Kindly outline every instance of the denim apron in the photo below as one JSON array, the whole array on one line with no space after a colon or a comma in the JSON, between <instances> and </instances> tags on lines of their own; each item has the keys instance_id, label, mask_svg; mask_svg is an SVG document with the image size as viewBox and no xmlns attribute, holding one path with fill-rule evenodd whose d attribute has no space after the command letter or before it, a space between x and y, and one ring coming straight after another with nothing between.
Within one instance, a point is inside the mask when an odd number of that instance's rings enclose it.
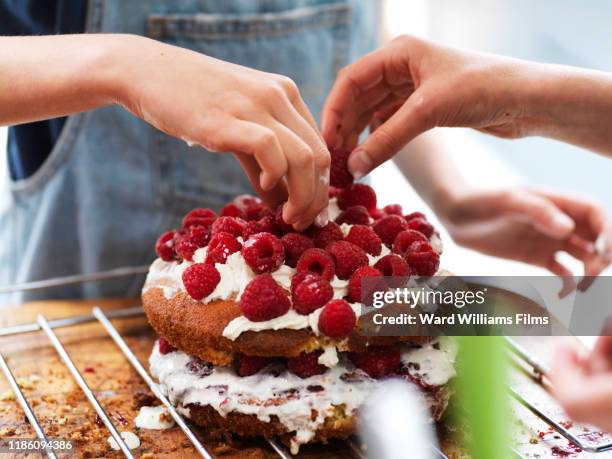
<instances>
[{"instance_id":1,"label":"denim apron","mask_svg":"<svg viewBox=\"0 0 612 459\"><path fill-rule=\"evenodd\" d=\"M118 267L148 264L154 257L154 243L159 233L178 225L183 214L195 207L219 208L240 193L253 192L247 178L232 155L211 154L200 148L189 148L184 142L164 134L117 106L111 106L70 117L46 162L29 178L14 182L8 180L0 196L0 284L5 285L81 273L89 273ZM89 0L86 32L139 34L235 63L291 77L297 84L312 113L318 117L338 69L376 46L379 2L370 0L149 0L145 2L118 0ZM142 284L142 275L101 282L88 283L0 297L0 303L14 303L36 299L117 296L136 296Z\"/></svg>"}]
</instances>

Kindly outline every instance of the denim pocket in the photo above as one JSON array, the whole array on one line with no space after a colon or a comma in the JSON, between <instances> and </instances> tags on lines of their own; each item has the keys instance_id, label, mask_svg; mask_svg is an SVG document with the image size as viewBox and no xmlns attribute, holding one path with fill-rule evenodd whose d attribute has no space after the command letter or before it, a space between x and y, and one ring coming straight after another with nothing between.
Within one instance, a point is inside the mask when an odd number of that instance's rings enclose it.
<instances>
[{"instance_id":1,"label":"denim pocket","mask_svg":"<svg viewBox=\"0 0 612 459\"><path fill-rule=\"evenodd\" d=\"M191 49L216 58L265 71L286 75L295 81L314 116L318 117L326 96L340 68L348 62L350 49L351 7L346 1L271 13L219 15L215 14L166 14L149 16L147 27L149 37L174 45ZM212 154L199 148L189 148L184 142L156 131L152 144L157 156L162 193L173 202L166 202L171 206L186 206L201 203L216 206L251 188L235 157L225 154Z\"/></svg>"}]
</instances>

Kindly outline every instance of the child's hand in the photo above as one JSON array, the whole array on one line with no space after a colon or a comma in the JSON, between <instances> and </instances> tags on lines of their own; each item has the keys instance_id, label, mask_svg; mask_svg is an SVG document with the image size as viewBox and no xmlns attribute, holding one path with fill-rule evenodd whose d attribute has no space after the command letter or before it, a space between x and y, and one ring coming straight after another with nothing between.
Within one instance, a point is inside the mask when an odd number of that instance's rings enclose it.
<instances>
[{"instance_id":1,"label":"child's hand","mask_svg":"<svg viewBox=\"0 0 612 459\"><path fill-rule=\"evenodd\" d=\"M117 80L121 82L117 90L118 101L134 114L166 133L204 147L212 152L230 152L236 154L256 189L271 206L288 199L283 212L284 219L298 229L306 229L327 206L330 157L316 124L293 81L283 76L259 71L215 59L195 52L146 39L134 37L132 41L123 41L121 51L123 60Z\"/></svg>"},{"instance_id":2,"label":"child's hand","mask_svg":"<svg viewBox=\"0 0 612 459\"><path fill-rule=\"evenodd\" d=\"M568 268L555 259L555 253L562 251L568 253L583 263L585 279L579 283L578 289L585 290L592 280L592 276L596 276L612 262L612 223L605 210L585 200L549 192L520 188L503 190L483 190L459 191L456 196L447 198L436 210L454 240L459 244L491 255L520 261L545 268L564 279L564 287L560 295L565 295L576 287L571 279L572 273ZM600 235L606 243L602 250L595 245Z\"/></svg>"},{"instance_id":3,"label":"child's hand","mask_svg":"<svg viewBox=\"0 0 612 459\"><path fill-rule=\"evenodd\" d=\"M601 336L598 341L592 353L585 358L581 357L574 346L569 343L565 343L557 349L550 377L554 387L554 394L571 418L579 422L593 424L607 431L612 433L612 336Z\"/></svg>"}]
</instances>

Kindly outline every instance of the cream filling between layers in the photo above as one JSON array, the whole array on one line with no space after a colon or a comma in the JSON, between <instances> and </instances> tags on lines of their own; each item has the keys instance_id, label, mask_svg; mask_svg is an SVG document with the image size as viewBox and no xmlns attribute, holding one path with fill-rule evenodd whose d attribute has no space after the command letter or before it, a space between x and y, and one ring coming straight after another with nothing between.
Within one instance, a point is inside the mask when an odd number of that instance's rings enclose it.
<instances>
[{"instance_id":1,"label":"cream filling between layers","mask_svg":"<svg viewBox=\"0 0 612 459\"><path fill-rule=\"evenodd\" d=\"M296 432L292 442L292 451L297 452L299 445L309 442L328 417L334 414L334 407L342 405L347 416L353 416L368 395L377 386L377 381L369 377L360 370L356 370L349 361L342 357L339 364L322 374L303 379L283 369L276 376L263 370L254 376L239 377L231 367L212 367L203 377L189 370L187 365L192 358L179 350L164 355L159 354L157 342L149 359L151 374L158 380L163 391L180 411L190 417L188 405L212 406L222 417L232 412L256 416L258 420L269 423L273 415L291 432ZM401 357L404 365L412 375L440 385L446 384L454 375L454 350L440 342L439 349L431 345L416 349L403 346ZM436 367L431 367L423 362L436 362ZM316 410L316 418L312 419L312 410ZM274 399L279 403L268 403Z\"/></svg>"}]
</instances>

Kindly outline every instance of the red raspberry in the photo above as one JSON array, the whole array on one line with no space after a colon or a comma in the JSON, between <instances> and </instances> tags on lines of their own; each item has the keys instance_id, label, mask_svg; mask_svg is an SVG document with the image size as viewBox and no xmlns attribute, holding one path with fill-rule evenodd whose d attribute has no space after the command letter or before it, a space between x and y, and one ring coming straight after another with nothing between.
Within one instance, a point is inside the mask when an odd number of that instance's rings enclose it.
<instances>
[{"instance_id":1,"label":"red raspberry","mask_svg":"<svg viewBox=\"0 0 612 459\"><path fill-rule=\"evenodd\" d=\"M362 295L362 279L365 277L381 277L384 275L378 269L368 266L362 266L355 271L351 277L348 286L348 297L354 302L358 302L367 303L369 295ZM383 283L370 286L368 294L370 294L374 291L384 289Z\"/></svg>"},{"instance_id":2,"label":"red raspberry","mask_svg":"<svg viewBox=\"0 0 612 459\"><path fill-rule=\"evenodd\" d=\"M418 241L412 244L404 256L412 272L420 276L433 276L438 271L440 260L439 254L434 251L432 246L428 242Z\"/></svg>"},{"instance_id":3,"label":"red raspberry","mask_svg":"<svg viewBox=\"0 0 612 459\"><path fill-rule=\"evenodd\" d=\"M209 244L205 263L210 264L214 264L218 263L225 264L228 258L231 254L241 250L242 246L232 234L221 232L213 236Z\"/></svg>"},{"instance_id":4,"label":"red raspberry","mask_svg":"<svg viewBox=\"0 0 612 459\"><path fill-rule=\"evenodd\" d=\"M177 349L173 346L166 340L164 338L160 337L158 341L158 346L159 352L163 355L176 351Z\"/></svg>"},{"instance_id":5,"label":"red raspberry","mask_svg":"<svg viewBox=\"0 0 612 459\"><path fill-rule=\"evenodd\" d=\"M283 264L285 255L284 250L284 246L279 238L269 233L257 233L249 238L245 243L241 251L241 253L247 263L256 274L261 274L265 272L270 272L274 271Z\"/></svg>"},{"instance_id":6,"label":"red raspberry","mask_svg":"<svg viewBox=\"0 0 612 459\"><path fill-rule=\"evenodd\" d=\"M259 211L257 216L256 219L261 219L265 217L272 217L274 220L275 215L274 211L267 207L262 207Z\"/></svg>"},{"instance_id":7,"label":"red raspberry","mask_svg":"<svg viewBox=\"0 0 612 459\"><path fill-rule=\"evenodd\" d=\"M194 252L199 248L206 246L210 238L209 228L205 226L193 225L177 234L174 244L176 252L180 257L191 262L192 260Z\"/></svg>"},{"instance_id":8,"label":"red raspberry","mask_svg":"<svg viewBox=\"0 0 612 459\"><path fill-rule=\"evenodd\" d=\"M338 197L338 206L343 210L353 206L359 205L363 206L370 211L376 208L377 199L374 190L368 185L359 183L355 183L349 188L343 190Z\"/></svg>"},{"instance_id":9,"label":"red raspberry","mask_svg":"<svg viewBox=\"0 0 612 459\"><path fill-rule=\"evenodd\" d=\"M318 363L318 358L323 352L320 350L309 353L302 353L297 357L287 359L287 367L292 373L302 378L307 378L316 375L323 374L327 369L325 366Z\"/></svg>"},{"instance_id":10,"label":"red raspberry","mask_svg":"<svg viewBox=\"0 0 612 459\"><path fill-rule=\"evenodd\" d=\"M281 235L291 232L295 231L294 230L292 226L288 224L283 220L282 213L283 206L279 205L276 210L275 213L275 222Z\"/></svg>"},{"instance_id":11,"label":"red raspberry","mask_svg":"<svg viewBox=\"0 0 612 459\"><path fill-rule=\"evenodd\" d=\"M408 229L408 223L401 217L397 215L389 215L377 220L372 226L374 230L385 244L389 247L391 247L396 237L399 232Z\"/></svg>"},{"instance_id":12,"label":"red raspberry","mask_svg":"<svg viewBox=\"0 0 612 459\"><path fill-rule=\"evenodd\" d=\"M211 232L213 236L218 233L223 232L231 234L236 237L242 236L243 230L246 223L242 219L226 216L222 216L217 219L212 225Z\"/></svg>"},{"instance_id":13,"label":"red raspberry","mask_svg":"<svg viewBox=\"0 0 612 459\"><path fill-rule=\"evenodd\" d=\"M311 248L303 252L298 261L296 267L298 273L303 272L313 272L320 275L324 279L331 281L335 273L335 265L334 260L330 254L323 249L315 248Z\"/></svg>"},{"instance_id":14,"label":"red raspberry","mask_svg":"<svg viewBox=\"0 0 612 459\"><path fill-rule=\"evenodd\" d=\"M360 247L345 241L338 241L330 244L327 249L330 254L334 257L336 269L336 275L341 279L348 279L358 267L368 264L368 259L366 253Z\"/></svg>"},{"instance_id":15,"label":"red raspberry","mask_svg":"<svg viewBox=\"0 0 612 459\"><path fill-rule=\"evenodd\" d=\"M320 275L314 272L304 271L295 273L291 280L291 288L292 297L297 286L304 281L310 277L315 278L322 278Z\"/></svg>"},{"instance_id":16,"label":"red raspberry","mask_svg":"<svg viewBox=\"0 0 612 459\"><path fill-rule=\"evenodd\" d=\"M270 274L259 274L249 282L245 288L240 299L239 304L242 314L250 320L256 322L267 321L285 314L291 308L291 302L283 290L277 283Z\"/></svg>"},{"instance_id":17,"label":"red raspberry","mask_svg":"<svg viewBox=\"0 0 612 459\"><path fill-rule=\"evenodd\" d=\"M403 256L409 248L414 242L420 241L427 242L427 238L421 233L417 231L411 229L407 229L402 231L398 233L394 241L392 250L393 252Z\"/></svg>"},{"instance_id":18,"label":"red raspberry","mask_svg":"<svg viewBox=\"0 0 612 459\"><path fill-rule=\"evenodd\" d=\"M387 213L386 215L382 209L380 209L376 208L369 211L370 217L374 220L376 221L387 215Z\"/></svg>"},{"instance_id":19,"label":"red raspberry","mask_svg":"<svg viewBox=\"0 0 612 459\"><path fill-rule=\"evenodd\" d=\"M391 204L384 207L383 207L382 211L387 215L402 215L402 206L398 204Z\"/></svg>"},{"instance_id":20,"label":"red raspberry","mask_svg":"<svg viewBox=\"0 0 612 459\"><path fill-rule=\"evenodd\" d=\"M342 190L341 189L336 187L330 186L328 192L328 199L337 198Z\"/></svg>"},{"instance_id":21,"label":"red raspberry","mask_svg":"<svg viewBox=\"0 0 612 459\"><path fill-rule=\"evenodd\" d=\"M216 213L210 209L206 208L196 208L191 211L183 218L182 225L183 228L187 228L191 226L198 225L203 226L210 227L217 217Z\"/></svg>"},{"instance_id":22,"label":"red raspberry","mask_svg":"<svg viewBox=\"0 0 612 459\"><path fill-rule=\"evenodd\" d=\"M318 325L320 331L328 337L337 338L348 336L353 330L357 321L355 313L349 304L345 300L337 299L328 302L323 309L319 318Z\"/></svg>"},{"instance_id":23,"label":"red raspberry","mask_svg":"<svg viewBox=\"0 0 612 459\"><path fill-rule=\"evenodd\" d=\"M244 377L253 375L257 373L264 368L274 360L267 357L240 355L238 358L238 367L237 371L240 376Z\"/></svg>"},{"instance_id":24,"label":"red raspberry","mask_svg":"<svg viewBox=\"0 0 612 459\"><path fill-rule=\"evenodd\" d=\"M314 247L314 243L311 239L304 235L299 233L290 233L285 235L281 238L285 251L285 263L291 267L295 267L298 260L304 251Z\"/></svg>"},{"instance_id":25,"label":"red raspberry","mask_svg":"<svg viewBox=\"0 0 612 459\"><path fill-rule=\"evenodd\" d=\"M199 301L211 294L214 290L220 280L220 275L216 268L211 264L197 263L186 268L182 275L182 280L187 293L194 299Z\"/></svg>"},{"instance_id":26,"label":"red raspberry","mask_svg":"<svg viewBox=\"0 0 612 459\"><path fill-rule=\"evenodd\" d=\"M420 218L412 218L408 223L408 227L413 230L417 231L423 234L429 239L431 237L434 231L434 227L429 222L424 219Z\"/></svg>"},{"instance_id":27,"label":"red raspberry","mask_svg":"<svg viewBox=\"0 0 612 459\"><path fill-rule=\"evenodd\" d=\"M404 216L405 220L409 222L411 220L416 218L420 218L426 220L428 220L427 219L424 213L420 212L416 211L418 212L413 212L408 214Z\"/></svg>"},{"instance_id":28,"label":"red raspberry","mask_svg":"<svg viewBox=\"0 0 612 459\"><path fill-rule=\"evenodd\" d=\"M353 206L341 212L337 218L336 218L335 222L340 225L344 223L347 224L352 224L369 225L370 221L370 216L368 211L365 207L358 205L360 206Z\"/></svg>"},{"instance_id":29,"label":"red raspberry","mask_svg":"<svg viewBox=\"0 0 612 459\"><path fill-rule=\"evenodd\" d=\"M351 152L350 150L340 149L330 149L331 158L330 175L330 184L332 187L345 188L353 184L354 178L348 169L347 162Z\"/></svg>"},{"instance_id":30,"label":"red raspberry","mask_svg":"<svg viewBox=\"0 0 612 459\"><path fill-rule=\"evenodd\" d=\"M342 240L344 236L338 224L330 221L326 226L320 228L315 226L312 227L309 232L312 236L315 246L319 248L324 249L331 243L337 241Z\"/></svg>"},{"instance_id":31,"label":"red raspberry","mask_svg":"<svg viewBox=\"0 0 612 459\"><path fill-rule=\"evenodd\" d=\"M278 228L276 225L275 220L273 216L265 216L257 220L253 220L246 222L243 231L242 236L245 241L254 234L259 233L265 232L277 235L279 234Z\"/></svg>"},{"instance_id":32,"label":"red raspberry","mask_svg":"<svg viewBox=\"0 0 612 459\"><path fill-rule=\"evenodd\" d=\"M167 262L175 260L176 256L174 248L175 231L169 231L162 234L158 239L155 246L155 250L158 257Z\"/></svg>"},{"instance_id":33,"label":"red raspberry","mask_svg":"<svg viewBox=\"0 0 612 459\"><path fill-rule=\"evenodd\" d=\"M349 353L349 358L355 366L368 374L371 378L380 378L396 372L399 368L401 363L401 355L398 347L394 346L387 346L383 347L371 347L366 352L360 353Z\"/></svg>"},{"instance_id":34,"label":"red raspberry","mask_svg":"<svg viewBox=\"0 0 612 459\"><path fill-rule=\"evenodd\" d=\"M410 268L407 262L399 256L394 254L390 254L383 257L374 264L374 267L380 271L385 277L389 277L400 278L398 279L390 279L388 284L392 287L400 287L404 284L403 279L411 274Z\"/></svg>"},{"instance_id":35,"label":"red raspberry","mask_svg":"<svg viewBox=\"0 0 612 459\"><path fill-rule=\"evenodd\" d=\"M229 203L221 209L219 216L225 216L243 219L246 220L247 218L246 214L243 209L242 209L233 203Z\"/></svg>"},{"instance_id":36,"label":"red raspberry","mask_svg":"<svg viewBox=\"0 0 612 459\"><path fill-rule=\"evenodd\" d=\"M371 255L376 256L380 255L382 248L382 243L379 237L372 228L362 225L356 225L351 228L348 234L345 238L345 241L349 242L361 248Z\"/></svg>"},{"instance_id":37,"label":"red raspberry","mask_svg":"<svg viewBox=\"0 0 612 459\"><path fill-rule=\"evenodd\" d=\"M251 221L260 218L260 214L264 206L260 199L256 197L249 195L246 194L236 197L233 201L234 204L245 213L245 219Z\"/></svg>"},{"instance_id":38,"label":"red raspberry","mask_svg":"<svg viewBox=\"0 0 612 459\"><path fill-rule=\"evenodd\" d=\"M329 282L317 275L309 274L303 280L292 287L292 295L293 307L299 314L306 315L323 306L332 299L334 291Z\"/></svg>"}]
</instances>

